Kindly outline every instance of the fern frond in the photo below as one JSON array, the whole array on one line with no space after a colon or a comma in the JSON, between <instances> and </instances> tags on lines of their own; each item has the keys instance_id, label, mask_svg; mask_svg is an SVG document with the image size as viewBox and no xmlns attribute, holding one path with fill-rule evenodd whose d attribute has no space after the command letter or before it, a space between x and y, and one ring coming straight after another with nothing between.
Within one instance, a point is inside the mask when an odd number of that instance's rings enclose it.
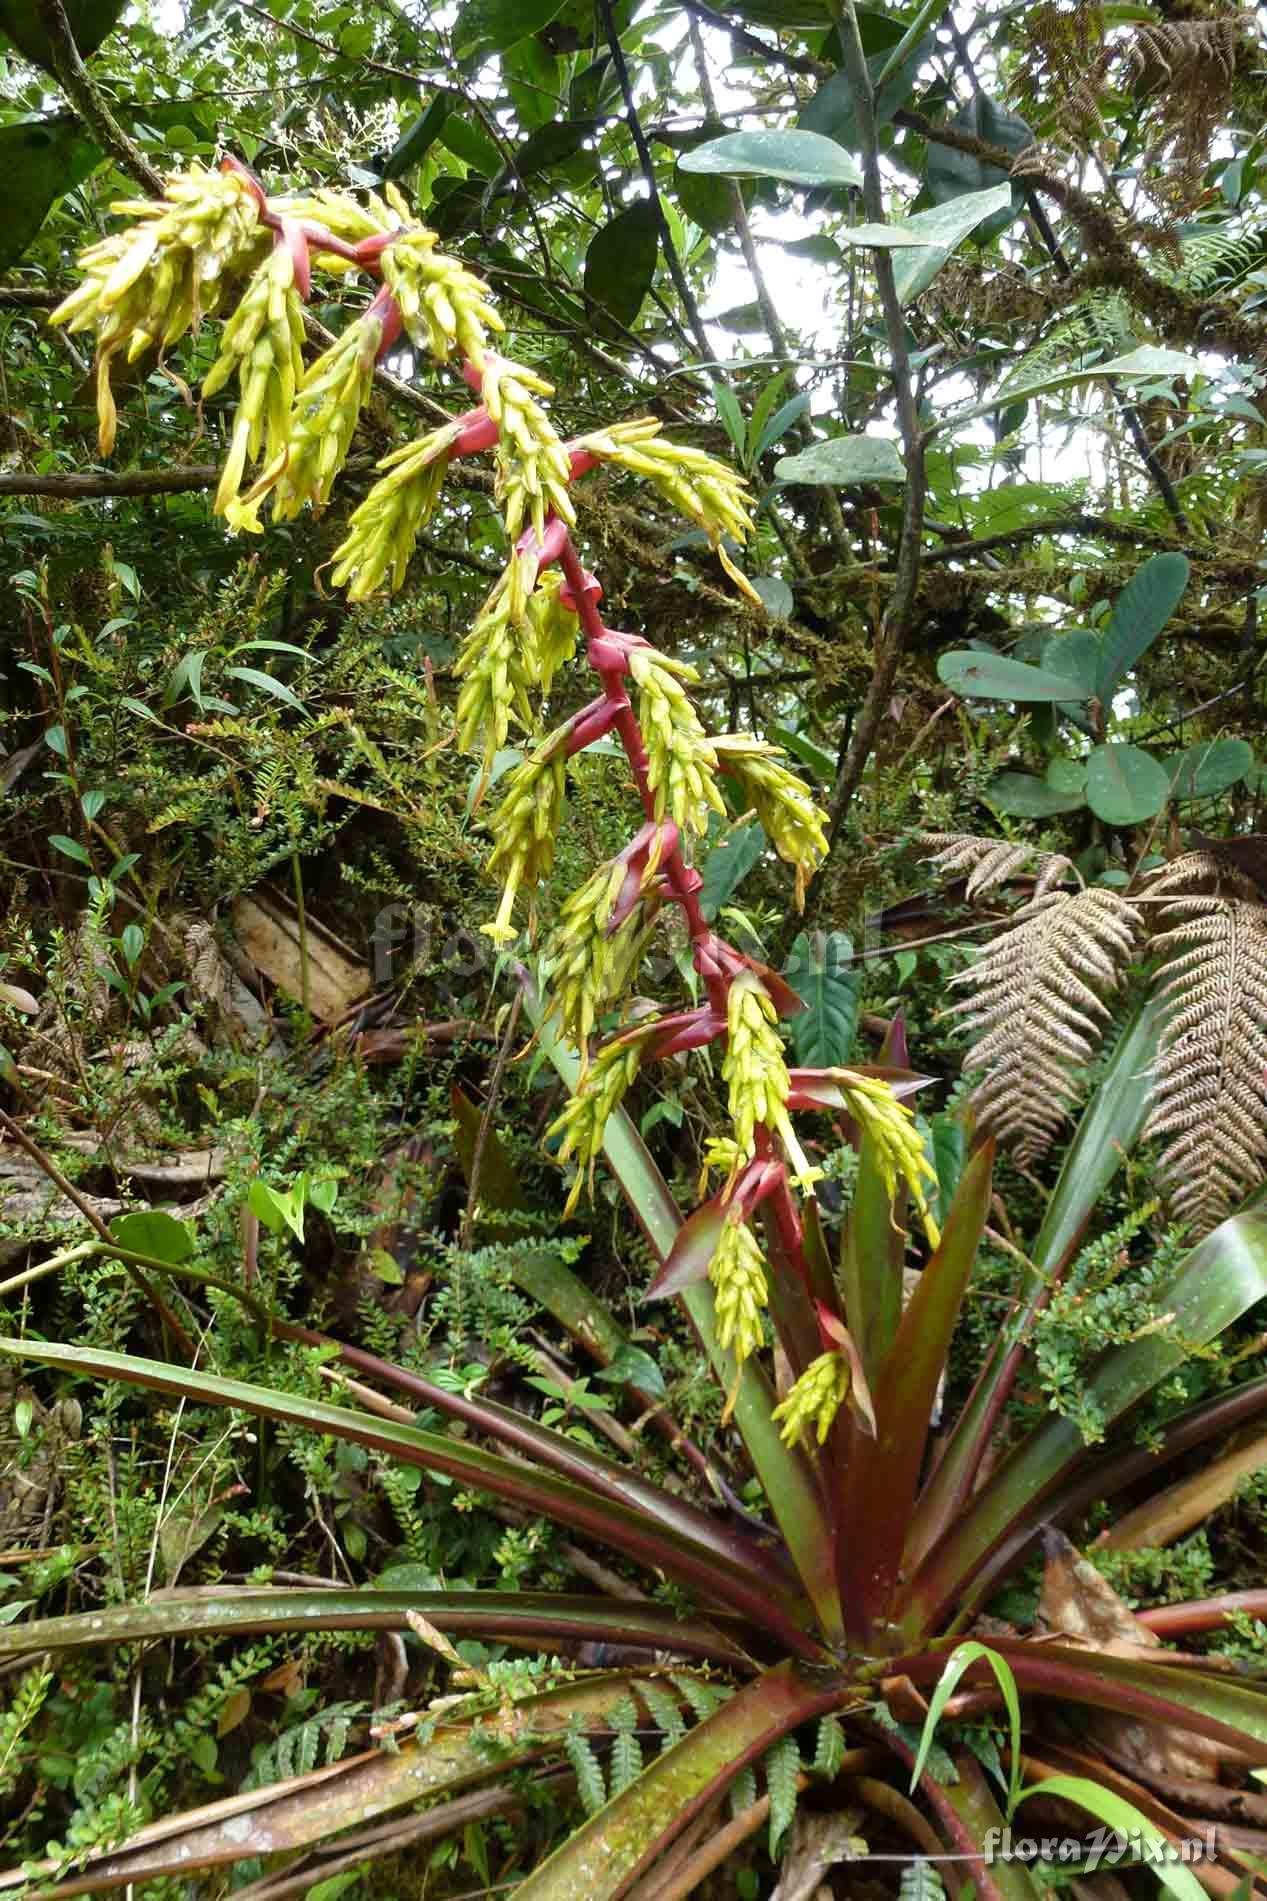
<instances>
[{"instance_id":1,"label":"fern frond","mask_svg":"<svg viewBox=\"0 0 1267 1901\"><path fill-rule=\"evenodd\" d=\"M602 1767L587 1737L579 1727L570 1727L564 1738L564 1749L576 1778L578 1794L587 1815L593 1815L604 1805L607 1798Z\"/></svg>"},{"instance_id":2,"label":"fern frond","mask_svg":"<svg viewBox=\"0 0 1267 1901\"><path fill-rule=\"evenodd\" d=\"M1139 911L1118 893L1104 887L1088 887L1076 892L1047 891L1029 901L972 966L951 981L972 987L973 995L954 1009L965 1016L977 1038L965 1058L965 1067L986 1072L973 1098L980 1122L1016 1147L1018 1161L1028 1166L1044 1151L1079 1094L1075 1069L1090 1063L1110 1015L1102 998L1117 985L1144 923Z\"/></svg>"},{"instance_id":3,"label":"fern frond","mask_svg":"<svg viewBox=\"0 0 1267 1901\"><path fill-rule=\"evenodd\" d=\"M769 1800L769 1847L772 1858L777 1855L780 1842L793 1821L796 1808L801 1765L798 1747L794 1736L786 1735L768 1749L763 1756Z\"/></svg>"},{"instance_id":4,"label":"fern frond","mask_svg":"<svg viewBox=\"0 0 1267 1901\"><path fill-rule=\"evenodd\" d=\"M1252 881L1207 849L1192 849L1165 864L1149 875L1148 894L1152 898L1164 893L1202 895L1194 888L1210 885L1216 895L1238 897L1253 901L1258 899L1257 888Z\"/></svg>"},{"instance_id":5,"label":"fern frond","mask_svg":"<svg viewBox=\"0 0 1267 1901\"><path fill-rule=\"evenodd\" d=\"M970 900L1002 884L1030 864L1036 868L1036 895L1041 895L1058 883L1073 869L1071 860L1062 854L1036 851L1031 845L970 834L928 834L921 834L921 843L934 848L930 860L933 868L944 875L968 874L966 896Z\"/></svg>"},{"instance_id":6,"label":"fern frond","mask_svg":"<svg viewBox=\"0 0 1267 1901\"><path fill-rule=\"evenodd\" d=\"M944 1901L945 1890L941 1875L933 1863L921 1857L916 1859L902 1871L899 1887L900 1901Z\"/></svg>"},{"instance_id":7,"label":"fern frond","mask_svg":"<svg viewBox=\"0 0 1267 1901\"><path fill-rule=\"evenodd\" d=\"M1263 1176L1267 1149L1267 907L1245 898L1176 897L1167 908L1165 918L1178 920L1154 940L1166 958L1157 986L1165 1012L1155 1073L1154 1102L1144 1134L1164 1142L1159 1171L1176 1216L1199 1237L1222 1220Z\"/></svg>"}]
</instances>

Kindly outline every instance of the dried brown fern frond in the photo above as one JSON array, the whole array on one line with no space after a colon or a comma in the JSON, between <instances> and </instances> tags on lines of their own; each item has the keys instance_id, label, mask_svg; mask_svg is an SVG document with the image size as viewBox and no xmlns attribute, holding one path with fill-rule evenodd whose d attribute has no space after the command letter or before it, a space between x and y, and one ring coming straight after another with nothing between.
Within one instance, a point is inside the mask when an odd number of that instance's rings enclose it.
<instances>
[{"instance_id":1,"label":"dried brown fern frond","mask_svg":"<svg viewBox=\"0 0 1267 1901\"><path fill-rule=\"evenodd\" d=\"M1076 1070L1091 1061L1110 1015L1102 998L1117 985L1144 925L1140 911L1118 893L1098 885L1073 892L1045 891L1026 904L972 967L952 980L971 987L973 995L954 1009L965 1016L977 1038L965 1057L965 1067L986 1072L973 1100L981 1123L1013 1145L1022 1166L1032 1163L1048 1146L1080 1092Z\"/></svg>"},{"instance_id":2,"label":"dried brown fern frond","mask_svg":"<svg viewBox=\"0 0 1267 1901\"><path fill-rule=\"evenodd\" d=\"M1163 914L1170 927L1153 940L1167 957L1157 985L1165 1012L1155 1073L1154 1104L1144 1133L1164 1143L1160 1167L1176 1215L1199 1237L1233 1211L1249 1188L1261 1180L1267 1158L1267 907L1255 900L1207 896L1176 897Z\"/></svg>"},{"instance_id":3,"label":"dried brown fern frond","mask_svg":"<svg viewBox=\"0 0 1267 1901\"><path fill-rule=\"evenodd\" d=\"M930 848L930 862L937 871L947 875L968 874L966 896L970 900L1003 883L1030 864L1036 871L1035 896L1043 895L1073 870L1072 861L1064 855L1034 850L1031 845L970 834L924 833L920 842Z\"/></svg>"}]
</instances>

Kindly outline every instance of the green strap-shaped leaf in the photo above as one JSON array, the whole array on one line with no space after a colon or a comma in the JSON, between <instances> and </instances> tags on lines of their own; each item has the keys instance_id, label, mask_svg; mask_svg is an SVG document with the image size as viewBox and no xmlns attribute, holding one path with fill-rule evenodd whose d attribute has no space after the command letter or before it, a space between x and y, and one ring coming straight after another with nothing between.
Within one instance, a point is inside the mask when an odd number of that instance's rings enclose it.
<instances>
[{"instance_id":1,"label":"green strap-shaped leaf","mask_svg":"<svg viewBox=\"0 0 1267 1901\"><path fill-rule=\"evenodd\" d=\"M144 1604L115 1606L92 1612L0 1626L0 1659L49 1650L72 1650L108 1644L209 1634L223 1636L262 1631L409 1629L408 1614L415 1611L443 1632L546 1645L558 1639L571 1638L679 1651L684 1654L733 1663L743 1660L742 1648L721 1631L666 1606L634 1602L616 1607L610 1599L560 1593L477 1591L455 1592L278 1588L223 1589L171 1593Z\"/></svg>"},{"instance_id":2,"label":"green strap-shaped leaf","mask_svg":"<svg viewBox=\"0 0 1267 1901\"><path fill-rule=\"evenodd\" d=\"M520 1700L513 1707L519 1727L514 1734L499 1730L498 1709L484 1709L478 1717L453 1708L433 1738L420 1744L408 1740L394 1753L373 1751L310 1774L228 1798L142 1829L136 1836L81 1864L72 1880L57 1885L57 1894L93 1893L170 1874L184 1883L198 1869L230 1865L243 1859L295 1851L418 1801L472 1787L504 1773L508 1765L528 1762L560 1747L571 1726L603 1729L608 1715L637 1687L637 1676L622 1672ZM27 1878L45 1872L38 1867L0 1877L0 1891L14 1884L28 1891ZM463 1825L469 1814L457 1809L451 1818L441 1813L436 1832ZM499 1737L500 1747L489 1748L489 1730Z\"/></svg>"},{"instance_id":3,"label":"green strap-shaped leaf","mask_svg":"<svg viewBox=\"0 0 1267 1901\"><path fill-rule=\"evenodd\" d=\"M814 1655L817 1647L778 1607L768 1587L713 1552L641 1511L588 1491L541 1468L508 1460L458 1439L282 1391L122 1354L23 1340L0 1340L0 1351L94 1377L119 1380L204 1403L232 1406L360 1445L414 1467L439 1472L594 1537L633 1560L667 1572L709 1598L745 1612L757 1623L776 1626L795 1654Z\"/></svg>"},{"instance_id":4,"label":"green strap-shaped leaf","mask_svg":"<svg viewBox=\"0 0 1267 1901\"><path fill-rule=\"evenodd\" d=\"M1267 1212L1252 1211L1229 1218L1187 1255L1168 1284L1155 1292L1151 1304L1156 1314L1169 1316L1167 1332L1144 1333L1102 1355L1084 1375L1088 1399L1109 1424L1124 1414L1187 1358L1192 1346L1209 1344L1267 1294ZM1046 1498L1087 1455L1079 1426L1063 1417L1051 1417L1019 1446L974 1496L923 1564L908 1588L912 1631L932 1629L949 1604L964 1609L972 1600L968 1588L998 1544L1025 1542L1032 1527L1042 1519Z\"/></svg>"}]
</instances>

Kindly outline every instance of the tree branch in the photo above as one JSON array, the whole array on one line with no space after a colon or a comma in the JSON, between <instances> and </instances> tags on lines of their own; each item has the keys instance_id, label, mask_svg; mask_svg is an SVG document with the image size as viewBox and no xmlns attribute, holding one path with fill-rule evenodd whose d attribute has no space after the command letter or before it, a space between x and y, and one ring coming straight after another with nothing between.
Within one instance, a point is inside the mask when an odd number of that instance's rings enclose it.
<instances>
[{"instance_id":1,"label":"tree branch","mask_svg":"<svg viewBox=\"0 0 1267 1901\"><path fill-rule=\"evenodd\" d=\"M872 254L887 335L898 422L905 455L906 473L901 530L892 589L879 630L873 672L828 804L830 847L807 900L804 927L813 925L824 888L824 874L838 844L849 809L870 758L913 621L919 581L925 496L924 446L910 370L905 324L896 290L891 252L879 247ZM836 1L843 64L854 104L863 168L863 200L867 218L875 222L885 221L874 94L852 0Z\"/></svg>"},{"instance_id":2,"label":"tree branch","mask_svg":"<svg viewBox=\"0 0 1267 1901\"><path fill-rule=\"evenodd\" d=\"M659 226L661 248L686 315L691 334L702 360L710 361L712 353L698 307L675 246L658 188L653 157L637 112L629 71L617 30L610 0L599 0L599 13L621 89L626 111L626 117Z\"/></svg>"},{"instance_id":3,"label":"tree branch","mask_svg":"<svg viewBox=\"0 0 1267 1901\"><path fill-rule=\"evenodd\" d=\"M117 166L151 195L162 196L163 179L116 120L108 102L85 65L75 43L62 0L37 0L38 15L50 41L52 64L56 78L82 122Z\"/></svg>"}]
</instances>

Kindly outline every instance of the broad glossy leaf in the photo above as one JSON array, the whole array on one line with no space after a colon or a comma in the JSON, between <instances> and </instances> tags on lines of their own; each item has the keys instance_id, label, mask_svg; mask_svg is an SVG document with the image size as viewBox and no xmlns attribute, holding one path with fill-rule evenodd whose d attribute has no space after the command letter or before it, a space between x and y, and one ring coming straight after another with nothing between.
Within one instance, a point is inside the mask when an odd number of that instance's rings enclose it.
<instances>
[{"instance_id":1,"label":"broad glossy leaf","mask_svg":"<svg viewBox=\"0 0 1267 1901\"><path fill-rule=\"evenodd\" d=\"M565 0L463 0L452 29L453 51L461 60L473 54L502 51L524 38L538 32L552 21L562 9Z\"/></svg>"},{"instance_id":2,"label":"broad glossy leaf","mask_svg":"<svg viewBox=\"0 0 1267 1901\"><path fill-rule=\"evenodd\" d=\"M107 1644L211 1634L218 1636L269 1631L407 1629L410 1610L448 1634L478 1636L545 1646L553 1639L586 1637L604 1642L681 1650L684 1654L735 1661L744 1654L730 1638L702 1622L683 1618L679 1610L647 1602L614 1602L609 1598L542 1592L268 1588L209 1588L165 1594L146 1603L111 1606L78 1615L46 1618L0 1628L0 1657L15 1657L33 1652L73 1650Z\"/></svg>"},{"instance_id":3,"label":"broad glossy leaf","mask_svg":"<svg viewBox=\"0 0 1267 1901\"><path fill-rule=\"evenodd\" d=\"M711 923L760 859L766 845L766 836L759 822L754 821L736 829L709 850L702 866L702 884L699 895L703 916Z\"/></svg>"},{"instance_id":4,"label":"broad glossy leaf","mask_svg":"<svg viewBox=\"0 0 1267 1901\"><path fill-rule=\"evenodd\" d=\"M832 1068L846 1066L853 1047L860 1007L861 979L859 968L852 963L853 943L847 933L840 931L801 933L794 942L784 973L790 985L802 999L806 1009L792 1020L789 1028L798 1066L806 1068Z\"/></svg>"},{"instance_id":5,"label":"broad glossy leaf","mask_svg":"<svg viewBox=\"0 0 1267 1901\"><path fill-rule=\"evenodd\" d=\"M634 325L653 281L659 249L660 231L656 209L649 199L641 199L616 214L592 237L586 253L583 278L584 291L618 324L627 329Z\"/></svg>"},{"instance_id":6,"label":"broad glossy leaf","mask_svg":"<svg viewBox=\"0 0 1267 1901\"><path fill-rule=\"evenodd\" d=\"M36 0L0 0L0 29L28 60L50 73L54 72L51 44ZM64 0L65 13L77 49L84 58L90 57L114 28L125 8L126 0Z\"/></svg>"},{"instance_id":7,"label":"broad glossy leaf","mask_svg":"<svg viewBox=\"0 0 1267 1901\"><path fill-rule=\"evenodd\" d=\"M1164 763L1171 776L1171 798L1181 801L1195 801L1220 794L1246 777L1254 765L1253 749L1244 739L1234 738L1195 745L1182 754L1177 763L1169 759Z\"/></svg>"},{"instance_id":8,"label":"broad glossy leaf","mask_svg":"<svg viewBox=\"0 0 1267 1901\"><path fill-rule=\"evenodd\" d=\"M1107 824L1122 826L1139 824L1157 816L1169 797L1170 781L1165 767L1149 753L1138 747L1120 742L1111 742L1094 748L1087 761L1086 800L1097 817Z\"/></svg>"},{"instance_id":9,"label":"broad glossy leaf","mask_svg":"<svg viewBox=\"0 0 1267 1901\"><path fill-rule=\"evenodd\" d=\"M117 1216L110 1225L110 1232L121 1248L164 1262L175 1264L188 1260L194 1252L194 1238L187 1224L162 1210L150 1209Z\"/></svg>"},{"instance_id":10,"label":"broad glossy leaf","mask_svg":"<svg viewBox=\"0 0 1267 1901\"><path fill-rule=\"evenodd\" d=\"M780 481L833 486L881 483L903 484L907 477L898 446L892 439L862 434L836 436L814 444L794 455L782 458L776 465L775 475Z\"/></svg>"},{"instance_id":11,"label":"broad glossy leaf","mask_svg":"<svg viewBox=\"0 0 1267 1901\"><path fill-rule=\"evenodd\" d=\"M1103 651L1099 637L1091 629L1076 628L1047 638L1042 649L1042 665L1054 673L1076 680L1082 689L1078 699L1083 700L1099 694Z\"/></svg>"},{"instance_id":12,"label":"broad glossy leaf","mask_svg":"<svg viewBox=\"0 0 1267 1901\"><path fill-rule=\"evenodd\" d=\"M703 174L684 171L680 163L674 169L673 196L682 213L710 235L716 235L733 229L735 217L730 180L721 174Z\"/></svg>"},{"instance_id":13,"label":"broad glossy leaf","mask_svg":"<svg viewBox=\"0 0 1267 1901\"><path fill-rule=\"evenodd\" d=\"M1083 696L1076 680L998 654L964 648L943 654L936 665L939 679L962 696L1028 702L1075 702Z\"/></svg>"},{"instance_id":14,"label":"broad glossy leaf","mask_svg":"<svg viewBox=\"0 0 1267 1901\"><path fill-rule=\"evenodd\" d=\"M0 269L14 264L37 234L54 203L91 173L103 156L96 144L84 136L79 120L71 114L63 114L0 126Z\"/></svg>"},{"instance_id":15,"label":"broad glossy leaf","mask_svg":"<svg viewBox=\"0 0 1267 1901\"><path fill-rule=\"evenodd\" d=\"M1098 696L1105 702L1164 629L1186 589L1191 569L1187 557L1180 553L1157 553L1139 567L1115 602L1105 639L1097 688Z\"/></svg>"},{"instance_id":16,"label":"broad glossy leaf","mask_svg":"<svg viewBox=\"0 0 1267 1901\"><path fill-rule=\"evenodd\" d=\"M842 1687L827 1673L812 1677L783 1662L743 1689L661 1755L621 1794L612 1799L518 1886L516 1901L616 1901L713 1796L726 1788L746 1763L804 1722L842 1702Z\"/></svg>"},{"instance_id":17,"label":"broad glossy leaf","mask_svg":"<svg viewBox=\"0 0 1267 1901\"><path fill-rule=\"evenodd\" d=\"M826 78L799 113L798 127L822 135L851 151L861 150L852 90L846 72L837 71ZM920 67L932 44L931 36L924 36L876 91L874 108L877 127L882 130L909 98L917 79ZM894 48L888 47L871 54L867 62L873 87Z\"/></svg>"},{"instance_id":18,"label":"broad glossy leaf","mask_svg":"<svg viewBox=\"0 0 1267 1901\"><path fill-rule=\"evenodd\" d=\"M786 620L792 616L796 599L789 584L779 576L750 576L751 582L768 614L773 618Z\"/></svg>"},{"instance_id":19,"label":"broad glossy leaf","mask_svg":"<svg viewBox=\"0 0 1267 1901\"><path fill-rule=\"evenodd\" d=\"M768 730L771 740L783 746L811 770L820 780L829 785L834 782L837 768L836 758L807 735L785 726L775 725Z\"/></svg>"},{"instance_id":20,"label":"broad glossy leaf","mask_svg":"<svg viewBox=\"0 0 1267 1901\"><path fill-rule=\"evenodd\" d=\"M894 282L900 304L905 305L927 288L964 238L1002 212L1010 218L1011 188L1006 183L975 192L970 192L911 216L896 227L902 232L904 247L915 240L922 248L905 250L894 258ZM858 237L856 232L842 236Z\"/></svg>"},{"instance_id":21,"label":"broad glossy leaf","mask_svg":"<svg viewBox=\"0 0 1267 1901\"><path fill-rule=\"evenodd\" d=\"M1006 186L1008 195L979 233L983 242L1000 233L1024 205L1024 191L1012 183L1006 172L976 157L933 142L929 145L926 175L927 190L936 203L943 204L960 197ZM950 121L952 127L1018 154L1033 143L1033 132L1026 122L979 91Z\"/></svg>"},{"instance_id":22,"label":"broad glossy leaf","mask_svg":"<svg viewBox=\"0 0 1267 1901\"><path fill-rule=\"evenodd\" d=\"M1025 818L1040 818L1057 815L1080 809L1086 804L1085 791L1057 789L1045 779L1016 771L1005 771L995 776L986 787L983 796L987 802L1002 813Z\"/></svg>"},{"instance_id":23,"label":"broad glossy leaf","mask_svg":"<svg viewBox=\"0 0 1267 1901\"><path fill-rule=\"evenodd\" d=\"M770 131L761 130L729 134L700 146L683 155L679 162L681 170L692 173L768 177L807 187L861 186L862 176L857 162L834 140L806 130Z\"/></svg>"},{"instance_id":24,"label":"broad glossy leaf","mask_svg":"<svg viewBox=\"0 0 1267 1901\"><path fill-rule=\"evenodd\" d=\"M384 182L398 179L421 163L443 130L450 114L456 107L454 96L442 90L435 93L424 109L408 126L383 163L380 175Z\"/></svg>"}]
</instances>

